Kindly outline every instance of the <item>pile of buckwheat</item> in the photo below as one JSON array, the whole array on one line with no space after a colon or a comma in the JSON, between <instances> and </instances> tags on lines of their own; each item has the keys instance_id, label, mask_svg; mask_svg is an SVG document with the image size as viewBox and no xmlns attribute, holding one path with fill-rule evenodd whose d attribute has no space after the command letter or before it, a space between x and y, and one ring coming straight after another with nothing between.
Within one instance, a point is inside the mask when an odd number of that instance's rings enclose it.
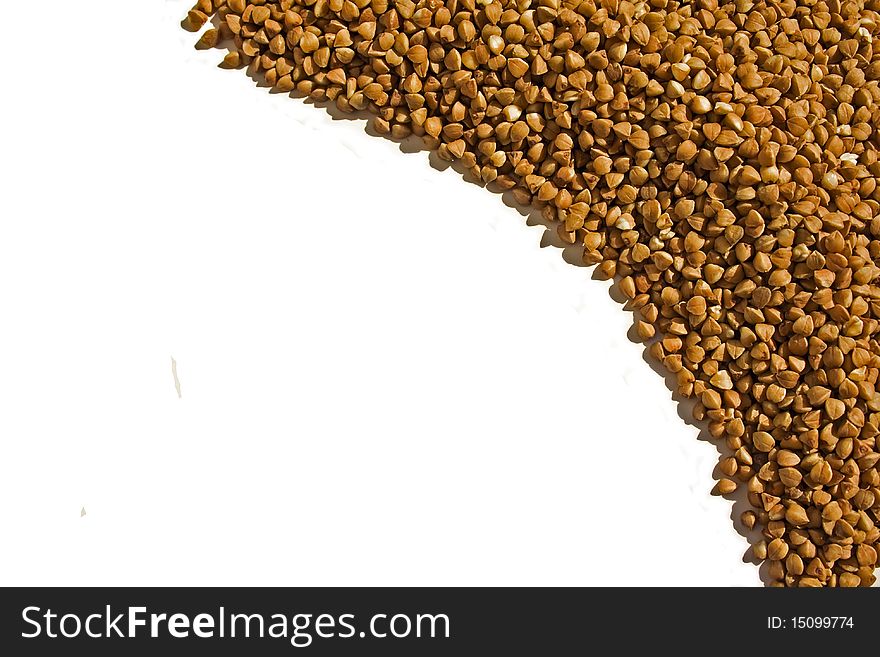
<instances>
[{"instance_id":1,"label":"pile of buckwheat","mask_svg":"<svg viewBox=\"0 0 880 657\"><path fill-rule=\"evenodd\" d=\"M194 31L213 19L197 46L230 48L221 66L247 68L277 90L333 103L342 111L369 110L375 131L398 138L416 134L443 159L453 161L496 190L511 190L518 202L537 205L567 243L583 245L585 262L616 282L638 315L637 330L652 355L677 377L678 394L697 400L693 413L726 452L715 493L726 495L745 485L752 508L742 515L743 524L764 534L751 548L776 586L867 586L873 584L880 530L880 395L875 388L880 370L880 267L880 190L877 127L880 116L880 55L874 55L873 38L880 38L880 0L693 0L419 0L199 0L186 21Z\"/></svg>"}]
</instances>

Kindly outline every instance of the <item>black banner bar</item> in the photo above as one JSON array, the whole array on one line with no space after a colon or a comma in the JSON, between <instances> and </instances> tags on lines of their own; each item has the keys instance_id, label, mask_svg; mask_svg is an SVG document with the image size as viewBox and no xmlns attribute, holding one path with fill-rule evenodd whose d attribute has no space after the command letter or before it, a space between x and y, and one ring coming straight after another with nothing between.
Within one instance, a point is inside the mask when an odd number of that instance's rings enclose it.
<instances>
[{"instance_id":1,"label":"black banner bar","mask_svg":"<svg viewBox=\"0 0 880 657\"><path fill-rule=\"evenodd\" d=\"M880 599L876 590L783 589L539 588L17 588L0 590L0 647L6 655L88 654L93 656L138 654L185 655L201 654L318 655L469 655L484 650L496 654L582 654L628 654L646 647L708 651L722 644L741 649L827 645L873 648L880 625Z\"/></svg>"}]
</instances>

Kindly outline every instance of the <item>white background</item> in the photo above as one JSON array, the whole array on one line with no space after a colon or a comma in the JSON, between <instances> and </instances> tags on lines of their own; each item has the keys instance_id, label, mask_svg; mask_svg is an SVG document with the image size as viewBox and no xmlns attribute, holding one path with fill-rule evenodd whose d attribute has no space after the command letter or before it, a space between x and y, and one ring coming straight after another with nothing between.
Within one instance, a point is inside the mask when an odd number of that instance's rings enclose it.
<instances>
[{"instance_id":1,"label":"white background","mask_svg":"<svg viewBox=\"0 0 880 657\"><path fill-rule=\"evenodd\" d=\"M0 545L0 584L232 585L759 585L758 570L741 559L748 545L730 523L731 502L709 496L717 450L681 420L664 381L642 360L642 348L626 339L633 320L588 269L566 264L559 249L498 196L430 166L426 152L403 154L396 143L366 135L363 122L334 120L322 109L261 90L242 72L219 70L220 52L196 52L179 23L190 3L178 0L73 2L44 1L39 22L5 32L0 113L0 493L3 527ZM183 398L178 399L171 374L171 356L176 360Z\"/></svg>"}]
</instances>

